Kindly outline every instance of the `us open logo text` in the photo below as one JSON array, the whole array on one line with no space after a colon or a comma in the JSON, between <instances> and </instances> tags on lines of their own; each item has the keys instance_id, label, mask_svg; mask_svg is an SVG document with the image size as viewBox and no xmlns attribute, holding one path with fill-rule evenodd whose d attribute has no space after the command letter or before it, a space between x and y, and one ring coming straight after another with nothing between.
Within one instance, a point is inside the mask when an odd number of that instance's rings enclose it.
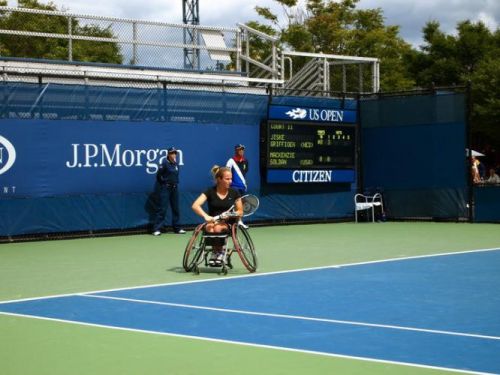
<instances>
[{"instance_id":1,"label":"us open logo text","mask_svg":"<svg viewBox=\"0 0 500 375\"><path fill-rule=\"evenodd\" d=\"M294 120L308 120L312 121L335 122L342 122L344 119L344 110L322 109L316 109L312 108L307 110L300 108L296 108L285 113L289 117Z\"/></svg>"}]
</instances>

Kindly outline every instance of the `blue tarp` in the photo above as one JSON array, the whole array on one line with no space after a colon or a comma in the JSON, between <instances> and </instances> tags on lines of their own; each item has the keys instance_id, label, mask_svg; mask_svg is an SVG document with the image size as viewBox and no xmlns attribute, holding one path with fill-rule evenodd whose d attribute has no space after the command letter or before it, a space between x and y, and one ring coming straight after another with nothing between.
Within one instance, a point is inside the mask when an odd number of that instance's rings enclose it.
<instances>
[{"instance_id":1,"label":"blue tarp","mask_svg":"<svg viewBox=\"0 0 500 375\"><path fill-rule=\"evenodd\" d=\"M352 214L352 185L326 187L271 186L262 183L259 165L259 126L267 114L268 97L263 95L235 94L172 89L138 89L69 85L9 83L0 86L0 100L1 106L0 135L15 148L15 163L0 176L1 197L0 236L35 233L122 229L145 226L150 222L154 200L153 193L157 163L165 156L167 147L174 146L179 149L181 206L181 223L185 225L201 222L190 210L191 202L213 182L209 172L213 164L222 165L233 155L235 143L245 143L250 166L247 178L250 192L260 195L262 203L259 212L249 220L304 220L346 217ZM338 102L327 99L314 99L314 105L338 105ZM12 156L5 149L0 167Z\"/></svg>"},{"instance_id":2,"label":"blue tarp","mask_svg":"<svg viewBox=\"0 0 500 375\"><path fill-rule=\"evenodd\" d=\"M364 189L372 192L379 190L383 193L389 218L425 218L458 219L467 217L468 185L468 172L464 151L466 144L465 94L450 93L443 95L426 95L391 97L360 101L362 170Z\"/></svg>"}]
</instances>

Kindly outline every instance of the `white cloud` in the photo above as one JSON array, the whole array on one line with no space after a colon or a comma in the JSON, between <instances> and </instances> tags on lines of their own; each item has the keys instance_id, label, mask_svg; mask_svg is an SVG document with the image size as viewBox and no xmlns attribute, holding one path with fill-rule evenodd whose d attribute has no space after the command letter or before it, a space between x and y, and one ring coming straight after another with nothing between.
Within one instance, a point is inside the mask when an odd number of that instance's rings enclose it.
<instances>
[{"instance_id":1,"label":"white cloud","mask_svg":"<svg viewBox=\"0 0 500 375\"><path fill-rule=\"evenodd\" d=\"M484 12L480 12L477 16L477 20L482 21L489 29L494 30L498 28L498 20L497 20L490 14L488 14Z\"/></svg>"},{"instance_id":2,"label":"white cloud","mask_svg":"<svg viewBox=\"0 0 500 375\"><path fill-rule=\"evenodd\" d=\"M361 0L359 4L360 8L371 8L382 7L386 20L386 24L396 25L400 25L401 36L406 40L416 46L422 43L422 29L428 21L438 21L443 32L450 34L455 34L457 23L461 21L470 20L474 22L482 21L493 31L497 28L500 21L500 1L496 0L420 0L416 1L388 0Z\"/></svg>"}]
</instances>

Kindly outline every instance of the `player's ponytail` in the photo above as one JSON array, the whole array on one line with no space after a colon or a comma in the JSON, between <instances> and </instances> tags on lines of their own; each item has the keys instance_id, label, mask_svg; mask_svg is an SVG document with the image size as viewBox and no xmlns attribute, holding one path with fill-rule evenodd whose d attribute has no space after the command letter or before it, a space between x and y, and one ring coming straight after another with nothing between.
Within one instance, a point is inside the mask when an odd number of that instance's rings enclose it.
<instances>
[{"instance_id":1,"label":"player's ponytail","mask_svg":"<svg viewBox=\"0 0 500 375\"><path fill-rule=\"evenodd\" d=\"M218 172L220 168L218 165L214 165L211 169L210 171L212 176L214 179L215 181Z\"/></svg>"},{"instance_id":2,"label":"player's ponytail","mask_svg":"<svg viewBox=\"0 0 500 375\"><path fill-rule=\"evenodd\" d=\"M214 165L211 169L211 173L215 181L216 180L222 178L223 175L225 171L231 172L230 168L226 167L221 167L217 165Z\"/></svg>"}]
</instances>

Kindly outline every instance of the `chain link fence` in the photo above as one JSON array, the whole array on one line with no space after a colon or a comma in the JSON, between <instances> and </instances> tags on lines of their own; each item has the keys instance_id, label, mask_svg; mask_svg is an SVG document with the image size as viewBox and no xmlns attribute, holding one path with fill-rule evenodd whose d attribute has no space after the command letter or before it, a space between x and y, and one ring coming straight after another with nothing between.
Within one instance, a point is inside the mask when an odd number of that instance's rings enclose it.
<instances>
[{"instance_id":1,"label":"chain link fence","mask_svg":"<svg viewBox=\"0 0 500 375\"><path fill-rule=\"evenodd\" d=\"M268 87L285 89L289 95L304 96L330 96L334 93L379 92L379 61L375 58L306 53L281 50L279 39L242 24L234 28L179 24L74 14L56 11L7 7L0 7L0 67L3 81L16 80L41 83L45 82L136 87L164 87L179 84L186 88L194 87L205 90L224 90L236 87L240 91L253 86L264 93Z\"/></svg>"},{"instance_id":2,"label":"chain link fence","mask_svg":"<svg viewBox=\"0 0 500 375\"><path fill-rule=\"evenodd\" d=\"M63 12L7 7L0 7L0 55L6 57L32 57L73 62L89 62L123 64L123 65L177 69L185 69L185 54L190 53L196 56L196 63L191 69L211 71L236 69L236 58L231 59L231 54L236 57L238 50L239 29L231 28L176 24L158 22L74 14Z\"/></svg>"}]
</instances>

